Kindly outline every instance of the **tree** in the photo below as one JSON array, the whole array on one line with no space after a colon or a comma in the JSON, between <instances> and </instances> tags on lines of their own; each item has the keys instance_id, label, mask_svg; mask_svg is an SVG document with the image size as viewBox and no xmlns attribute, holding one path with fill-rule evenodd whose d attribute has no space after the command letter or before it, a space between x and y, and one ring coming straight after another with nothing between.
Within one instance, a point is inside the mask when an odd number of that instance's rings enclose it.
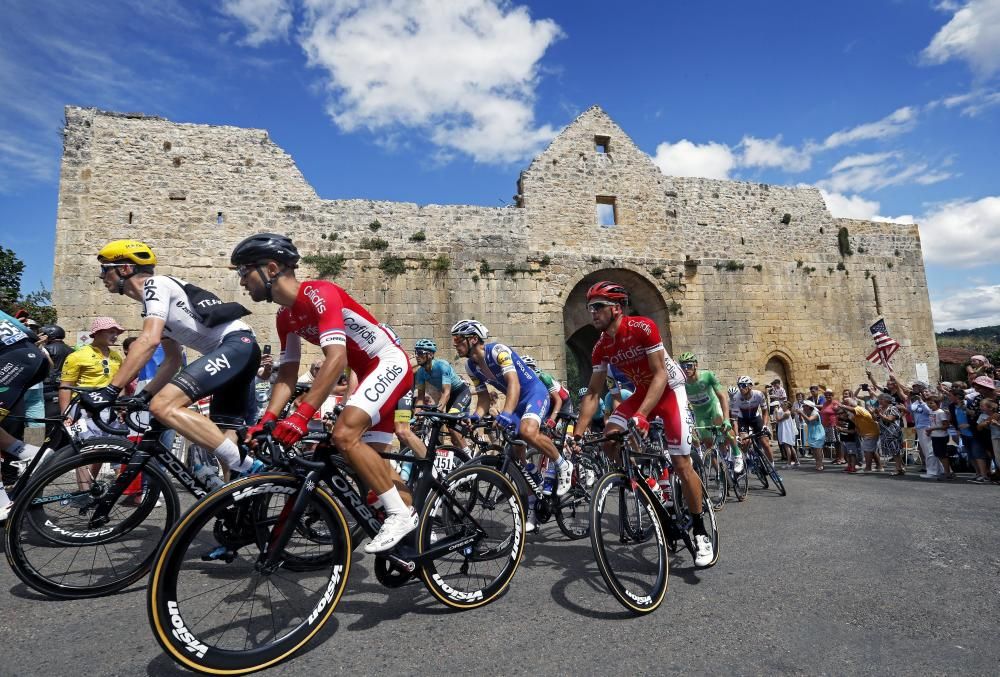
<instances>
[{"instance_id":1,"label":"tree","mask_svg":"<svg viewBox=\"0 0 1000 677\"><path fill-rule=\"evenodd\" d=\"M17 256L13 250L0 246L0 309L12 315L20 309L25 310L31 318L43 325L55 323L57 318L56 310L51 304L51 293L42 285L41 289L31 292L22 298L20 294L21 279L25 264Z\"/></svg>"}]
</instances>

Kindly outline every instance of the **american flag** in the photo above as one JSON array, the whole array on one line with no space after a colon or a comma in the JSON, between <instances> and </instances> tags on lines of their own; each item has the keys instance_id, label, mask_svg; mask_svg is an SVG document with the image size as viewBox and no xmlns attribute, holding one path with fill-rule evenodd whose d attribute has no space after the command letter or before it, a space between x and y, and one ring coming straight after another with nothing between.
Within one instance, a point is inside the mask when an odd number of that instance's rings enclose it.
<instances>
[{"instance_id":1,"label":"american flag","mask_svg":"<svg viewBox=\"0 0 1000 677\"><path fill-rule=\"evenodd\" d=\"M900 348L900 344L889 336L888 332L884 319L880 319L869 328L876 346L875 350L867 356L867 360L873 363L882 364L887 370L891 371L891 367L889 361L896 351Z\"/></svg>"}]
</instances>

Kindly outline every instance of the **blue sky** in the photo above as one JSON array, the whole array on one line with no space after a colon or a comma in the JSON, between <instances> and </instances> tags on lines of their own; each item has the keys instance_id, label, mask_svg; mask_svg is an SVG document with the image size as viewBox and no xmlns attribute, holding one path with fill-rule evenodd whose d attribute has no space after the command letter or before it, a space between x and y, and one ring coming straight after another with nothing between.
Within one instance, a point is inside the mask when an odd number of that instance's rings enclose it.
<instances>
[{"instance_id":1,"label":"blue sky","mask_svg":"<svg viewBox=\"0 0 1000 677\"><path fill-rule=\"evenodd\" d=\"M160 0L156 2L7 0L0 29L0 242L26 260L24 290L50 285L64 104L161 114L171 120L264 128L294 159L322 197L494 205L511 200L518 172L557 131L594 102L604 107L666 173L820 186L834 215L920 222L937 328L1000 324L1000 164L1000 0L843 0L839 2L633 2L448 0Z\"/></svg>"}]
</instances>

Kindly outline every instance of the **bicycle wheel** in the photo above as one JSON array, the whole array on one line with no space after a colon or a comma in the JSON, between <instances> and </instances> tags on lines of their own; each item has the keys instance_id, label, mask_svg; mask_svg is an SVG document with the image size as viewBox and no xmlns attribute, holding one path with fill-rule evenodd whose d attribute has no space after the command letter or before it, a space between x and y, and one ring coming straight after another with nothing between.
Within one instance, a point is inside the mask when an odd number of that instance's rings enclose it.
<instances>
[{"instance_id":1,"label":"bicycle wheel","mask_svg":"<svg viewBox=\"0 0 1000 677\"><path fill-rule=\"evenodd\" d=\"M762 461L766 460L763 454L759 449L755 448L748 455L748 460L752 471L760 483L763 489L769 488L769 478L768 473Z\"/></svg>"},{"instance_id":2,"label":"bicycle wheel","mask_svg":"<svg viewBox=\"0 0 1000 677\"><path fill-rule=\"evenodd\" d=\"M632 484L622 472L615 471L604 475L595 485L594 499L591 505L591 543L601 573L612 595L626 608L638 614L651 613L661 604L667 589L669 569L665 537L658 513L647 492Z\"/></svg>"},{"instance_id":3,"label":"bicycle wheel","mask_svg":"<svg viewBox=\"0 0 1000 677\"><path fill-rule=\"evenodd\" d=\"M567 538L574 540L585 538L590 532L590 513L591 495L582 482L582 478L578 475L579 468L574 468L574 479L570 490L558 500L555 510L556 521L560 529Z\"/></svg>"},{"instance_id":4,"label":"bicycle wheel","mask_svg":"<svg viewBox=\"0 0 1000 677\"><path fill-rule=\"evenodd\" d=\"M787 495L782 479L772 463L767 458L762 456L759 460L762 467L767 474L776 491L782 496Z\"/></svg>"},{"instance_id":5,"label":"bicycle wheel","mask_svg":"<svg viewBox=\"0 0 1000 677\"><path fill-rule=\"evenodd\" d=\"M725 461L721 459L718 449L714 447L707 453L702 465L702 479L714 509L718 511L724 507L728 490L728 474Z\"/></svg>"},{"instance_id":6,"label":"bicycle wheel","mask_svg":"<svg viewBox=\"0 0 1000 677\"><path fill-rule=\"evenodd\" d=\"M288 518L303 481L293 475L268 473L244 478L219 489L192 507L169 533L153 567L147 600L148 618L158 643L173 660L187 668L215 674L242 674L268 667L290 656L316 634L329 619L344 590L352 559L346 520L334 499L318 486L306 498L306 512L324 522L323 533L330 535L321 543L305 536L296 528L274 567L264 568L264 553L279 529L287 527ZM284 566L307 558L323 565L310 567ZM230 525L220 543L215 527L220 520Z\"/></svg>"},{"instance_id":7,"label":"bicycle wheel","mask_svg":"<svg viewBox=\"0 0 1000 677\"><path fill-rule=\"evenodd\" d=\"M727 462L727 471L729 475L729 479L728 484L739 503L745 501L748 495L750 469L744 464L744 469L738 474L733 471Z\"/></svg>"},{"instance_id":8,"label":"bicycle wheel","mask_svg":"<svg viewBox=\"0 0 1000 677\"><path fill-rule=\"evenodd\" d=\"M28 586L50 597L69 599L102 596L125 588L148 573L162 538L176 520L180 510L177 494L164 472L152 462L143 469L141 485L135 493L121 495L104 518L94 519L102 500L113 489L117 476L114 467L129 461L132 449L126 444L126 448L87 452L45 467L31 479L10 517L6 534L6 552L8 561L18 577ZM91 468L96 466L101 467L95 476Z\"/></svg>"},{"instance_id":9,"label":"bicycle wheel","mask_svg":"<svg viewBox=\"0 0 1000 677\"><path fill-rule=\"evenodd\" d=\"M718 527L713 506L703 485L701 506L702 519L706 534L712 543L714 557L711 562L700 568L708 568L714 566L719 558L719 540ZM688 520L691 518L691 512L681 486L682 482L678 481L675 502L678 518L684 524L689 524ZM684 540L686 545L693 546L694 533L689 532Z\"/></svg>"},{"instance_id":10,"label":"bicycle wheel","mask_svg":"<svg viewBox=\"0 0 1000 677\"><path fill-rule=\"evenodd\" d=\"M506 476L494 469L480 465L472 465L453 471L446 481L448 492L432 489L421 512L418 536L418 552L423 555L442 541L467 539L465 547L450 547L433 559L424 563L419 571L428 590L443 603L457 609L475 608L492 601L504 591L515 573L522 558L525 540L524 508L514 487ZM475 501L468 500L467 496L477 496Z\"/></svg>"}]
</instances>

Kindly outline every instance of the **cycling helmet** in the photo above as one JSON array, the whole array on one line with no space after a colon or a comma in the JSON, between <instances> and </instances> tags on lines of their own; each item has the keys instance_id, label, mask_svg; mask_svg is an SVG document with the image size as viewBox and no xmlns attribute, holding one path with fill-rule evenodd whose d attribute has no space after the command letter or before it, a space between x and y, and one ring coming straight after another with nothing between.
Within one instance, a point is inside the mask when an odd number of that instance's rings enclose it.
<instances>
[{"instance_id":1,"label":"cycling helmet","mask_svg":"<svg viewBox=\"0 0 1000 677\"><path fill-rule=\"evenodd\" d=\"M255 264L267 260L273 260L291 267L296 266L300 258L297 248L287 236L271 233L258 233L242 240L233 250L231 256L231 266Z\"/></svg>"},{"instance_id":2,"label":"cycling helmet","mask_svg":"<svg viewBox=\"0 0 1000 677\"><path fill-rule=\"evenodd\" d=\"M678 358L678 362L683 363L697 363L697 359L694 353L687 351L680 354Z\"/></svg>"},{"instance_id":3,"label":"cycling helmet","mask_svg":"<svg viewBox=\"0 0 1000 677\"><path fill-rule=\"evenodd\" d=\"M742 376L737 380L737 385L741 387L751 387L754 385L754 381L748 376Z\"/></svg>"},{"instance_id":4,"label":"cycling helmet","mask_svg":"<svg viewBox=\"0 0 1000 677\"><path fill-rule=\"evenodd\" d=\"M582 397L586 396L589 392L589 388L587 387L583 387L578 390L578 397Z\"/></svg>"},{"instance_id":5,"label":"cycling helmet","mask_svg":"<svg viewBox=\"0 0 1000 677\"><path fill-rule=\"evenodd\" d=\"M450 332L451 336L474 336L478 338L482 341L485 341L488 335L488 330L481 322L469 319L461 320L453 325Z\"/></svg>"},{"instance_id":6,"label":"cycling helmet","mask_svg":"<svg viewBox=\"0 0 1000 677\"><path fill-rule=\"evenodd\" d=\"M595 298L602 297L621 304L626 304L629 298L628 291L622 286L616 283L608 281L601 281L591 286L587 292L587 300L588 302Z\"/></svg>"},{"instance_id":7,"label":"cycling helmet","mask_svg":"<svg viewBox=\"0 0 1000 677\"><path fill-rule=\"evenodd\" d=\"M107 243L96 255L100 261L108 263L129 263L137 265L155 265L157 261L155 255L147 244L136 240L118 240Z\"/></svg>"},{"instance_id":8,"label":"cycling helmet","mask_svg":"<svg viewBox=\"0 0 1000 677\"><path fill-rule=\"evenodd\" d=\"M522 355L521 358L526 365L536 371L538 368L536 360L530 355Z\"/></svg>"},{"instance_id":9,"label":"cycling helmet","mask_svg":"<svg viewBox=\"0 0 1000 677\"><path fill-rule=\"evenodd\" d=\"M738 392L738 388L735 386L730 386L727 390L729 395L732 396L736 395Z\"/></svg>"},{"instance_id":10,"label":"cycling helmet","mask_svg":"<svg viewBox=\"0 0 1000 677\"><path fill-rule=\"evenodd\" d=\"M415 344L415 350L427 351L437 353L437 348L436 343L432 340L428 339L418 339Z\"/></svg>"},{"instance_id":11,"label":"cycling helmet","mask_svg":"<svg viewBox=\"0 0 1000 677\"><path fill-rule=\"evenodd\" d=\"M54 325L46 325L40 328L40 332L46 334L50 340L61 340L65 339L65 332L62 327L52 324Z\"/></svg>"}]
</instances>

